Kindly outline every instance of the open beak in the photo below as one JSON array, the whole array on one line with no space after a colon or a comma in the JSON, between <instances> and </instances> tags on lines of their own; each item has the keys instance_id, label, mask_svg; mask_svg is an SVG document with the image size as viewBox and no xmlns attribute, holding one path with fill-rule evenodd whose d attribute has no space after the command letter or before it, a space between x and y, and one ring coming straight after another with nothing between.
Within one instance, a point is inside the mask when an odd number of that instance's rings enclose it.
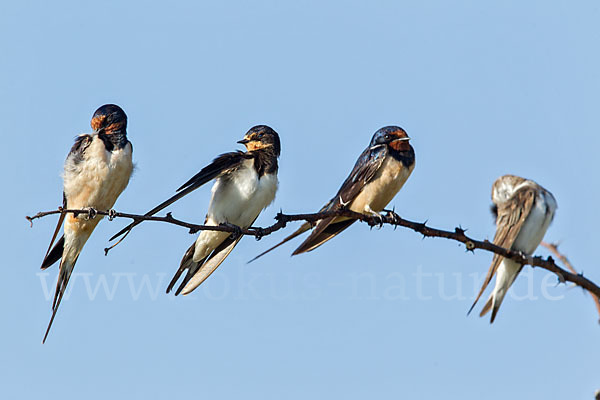
<instances>
[{"instance_id":1,"label":"open beak","mask_svg":"<svg viewBox=\"0 0 600 400\"><path fill-rule=\"evenodd\" d=\"M238 141L237 142L237 143L245 145L246 144L250 142L252 140L250 140L246 138L243 139Z\"/></svg>"}]
</instances>

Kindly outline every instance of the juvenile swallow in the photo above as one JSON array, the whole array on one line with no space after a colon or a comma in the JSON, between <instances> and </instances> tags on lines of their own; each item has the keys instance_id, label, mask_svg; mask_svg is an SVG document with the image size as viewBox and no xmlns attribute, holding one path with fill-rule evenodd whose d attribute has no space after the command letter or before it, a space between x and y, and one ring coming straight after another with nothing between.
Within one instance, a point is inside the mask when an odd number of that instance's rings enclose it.
<instances>
[{"instance_id":1,"label":"juvenile swallow","mask_svg":"<svg viewBox=\"0 0 600 400\"><path fill-rule=\"evenodd\" d=\"M350 174L334 197L321 208L320 212L340 209L345 207L353 211L379 217L379 214L395 196L402 187L412 172L415 166L415 155L413 147L409 143L410 138L402 128L395 126L388 126L378 130L374 135L368 147L363 151ZM356 219L344 217L330 217L317 222L312 232L306 239L291 255L295 255L313 250L340 233L354 223ZM254 258L253 261L299 235L311 229L311 225L307 222L281 242Z\"/></svg>"},{"instance_id":2,"label":"juvenile swallow","mask_svg":"<svg viewBox=\"0 0 600 400\"><path fill-rule=\"evenodd\" d=\"M504 175L497 179L492 186L492 212L496 218L496 231L493 243L501 247L521 252L526 255L531 256L540 243L554 216L557 205L555 198L552 194L534 181L511 175ZM469 312L470 313L495 274L496 278L495 286L480 314L482 316L492 309L490 324L494 322L498 310L508 290L521 270L523 265L495 254L491 265L478 295Z\"/></svg>"},{"instance_id":3,"label":"juvenile swallow","mask_svg":"<svg viewBox=\"0 0 600 400\"><path fill-rule=\"evenodd\" d=\"M274 200L278 185L277 175L278 169L278 158L280 154L280 142L278 134L271 127L259 125L250 129L239 143L246 147L246 152L237 151L220 155L178 189L178 193L151 210L145 215L153 215L211 180L216 179L212 189L212 194L204 224L216 226L222 224L233 225L243 228L250 227L263 209L267 207ZM225 259L241 239L241 234L205 230L200 233L197 239L185 253L178 270L168 286L167 293L171 291L183 272L188 271L174 295L189 294L205 280ZM132 223L113 236L111 240L129 232L133 227L142 221Z\"/></svg>"},{"instance_id":4,"label":"juvenile swallow","mask_svg":"<svg viewBox=\"0 0 600 400\"><path fill-rule=\"evenodd\" d=\"M78 135L65 161L63 177L63 209L87 209L108 210L112 208L118 197L127 186L133 169L132 156L132 146L126 136L127 116L118 105L108 104L97 108L90 123L94 133ZM60 259L58 279L52 307L52 315L43 342L46 340L76 262L86 242L102 217L89 218L89 215L75 215L70 213L61 215L41 267L45 270ZM52 246L64 221L64 235Z\"/></svg>"}]
</instances>

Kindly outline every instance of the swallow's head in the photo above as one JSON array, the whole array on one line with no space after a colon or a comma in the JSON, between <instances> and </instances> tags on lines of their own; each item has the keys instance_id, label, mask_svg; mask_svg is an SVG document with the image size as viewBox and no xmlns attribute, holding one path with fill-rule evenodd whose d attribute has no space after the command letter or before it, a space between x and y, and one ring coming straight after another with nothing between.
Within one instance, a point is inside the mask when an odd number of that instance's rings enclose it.
<instances>
[{"instance_id":1,"label":"swallow's head","mask_svg":"<svg viewBox=\"0 0 600 400\"><path fill-rule=\"evenodd\" d=\"M410 139L406 132L401 128L397 126L387 126L378 130L374 135L371 142L371 146L385 145L396 151L405 151L410 149L409 139Z\"/></svg>"},{"instance_id":2,"label":"swallow's head","mask_svg":"<svg viewBox=\"0 0 600 400\"><path fill-rule=\"evenodd\" d=\"M119 106L112 104L106 104L97 109L93 115L91 122L92 129L97 133L103 132L107 135L117 133L125 133L127 125L127 117L124 111Z\"/></svg>"},{"instance_id":3,"label":"swallow's head","mask_svg":"<svg viewBox=\"0 0 600 400\"><path fill-rule=\"evenodd\" d=\"M278 135L271 127L264 125L258 125L253 127L247 132L242 140L237 142L246 146L247 151L252 151L265 149L274 152L278 157L280 153L280 140Z\"/></svg>"},{"instance_id":4,"label":"swallow's head","mask_svg":"<svg viewBox=\"0 0 600 400\"><path fill-rule=\"evenodd\" d=\"M492 200L495 205L500 204L505 202L509 200L518 188L523 187L524 184L536 185L535 182L526 179L518 176L508 174L500 177L493 183L492 188Z\"/></svg>"}]
</instances>

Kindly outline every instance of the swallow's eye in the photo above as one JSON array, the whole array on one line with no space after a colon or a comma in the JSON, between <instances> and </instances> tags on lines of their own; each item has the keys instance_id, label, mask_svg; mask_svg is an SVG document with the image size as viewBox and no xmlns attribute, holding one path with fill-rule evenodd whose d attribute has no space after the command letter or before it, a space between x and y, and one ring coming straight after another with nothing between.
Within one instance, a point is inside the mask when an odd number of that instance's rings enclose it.
<instances>
[{"instance_id":1,"label":"swallow's eye","mask_svg":"<svg viewBox=\"0 0 600 400\"><path fill-rule=\"evenodd\" d=\"M385 140L387 141L391 140L391 136L390 134L386 134L384 137Z\"/></svg>"},{"instance_id":2,"label":"swallow's eye","mask_svg":"<svg viewBox=\"0 0 600 400\"><path fill-rule=\"evenodd\" d=\"M264 134L263 133L259 133L257 136L257 137L259 140L263 138Z\"/></svg>"}]
</instances>

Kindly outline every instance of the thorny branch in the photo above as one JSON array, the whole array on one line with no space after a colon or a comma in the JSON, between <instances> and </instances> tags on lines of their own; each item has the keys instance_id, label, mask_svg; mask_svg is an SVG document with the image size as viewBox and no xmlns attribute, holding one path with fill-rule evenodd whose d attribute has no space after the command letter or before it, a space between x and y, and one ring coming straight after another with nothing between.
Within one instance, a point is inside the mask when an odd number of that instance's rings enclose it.
<instances>
[{"instance_id":1,"label":"thorny branch","mask_svg":"<svg viewBox=\"0 0 600 400\"><path fill-rule=\"evenodd\" d=\"M36 219L55 214L70 213L77 215L84 214L93 219L94 215L108 216L111 220L116 217L133 219L135 221L155 221L164 222L188 228L192 234L202 230L208 230L234 233L252 236L259 240L263 237L285 228L288 222L303 221L314 224L319 220L329 217L336 216L353 218L365 223L372 227L387 225L406 227L421 234L425 237L439 237L457 241L463 243L468 251L480 249L494 253L513 260L524 265L529 265L547 270L557 275L560 283L570 282L592 293L597 300L600 296L600 287L580 273L569 271L558 266L551 256L544 259L540 256L528 256L520 252L499 247L487 240L480 241L467 236L464 229L457 227L452 232L427 226L426 223L413 222L402 218L393 211L386 210L380 217L371 216L344 209L306 214L288 214L278 213L275 218L276 222L272 225L265 228L256 227L242 228L229 225L208 226L189 223L172 217L171 213L167 213L165 217L141 215L117 212L113 210L105 211L85 209L70 210L60 208L52 211L40 212L31 217L27 216L27 220L31 223ZM554 254L560 258L560 254ZM567 262L563 261L568 266Z\"/></svg>"}]
</instances>

